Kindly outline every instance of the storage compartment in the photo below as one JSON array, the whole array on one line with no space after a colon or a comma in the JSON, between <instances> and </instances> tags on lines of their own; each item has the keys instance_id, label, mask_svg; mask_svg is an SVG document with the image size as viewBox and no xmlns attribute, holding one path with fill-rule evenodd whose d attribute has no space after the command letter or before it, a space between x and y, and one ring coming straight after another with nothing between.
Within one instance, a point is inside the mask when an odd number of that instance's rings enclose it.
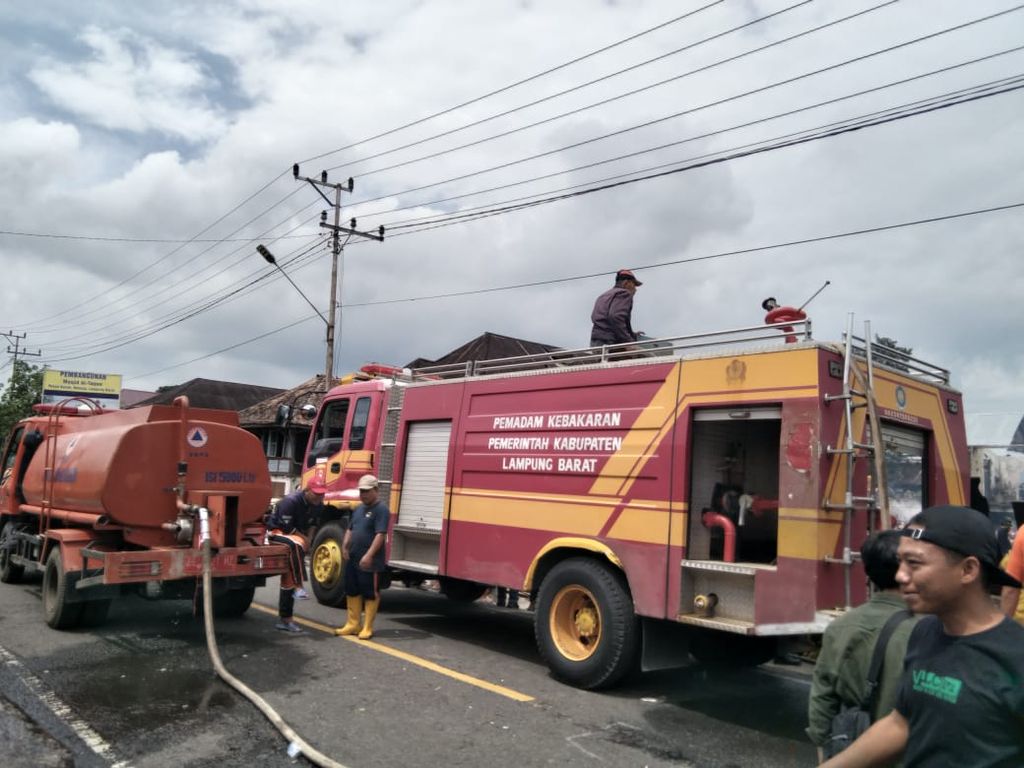
<instances>
[{"instance_id":1,"label":"storage compartment","mask_svg":"<svg viewBox=\"0 0 1024 768\"><path fill-rule=\"evenodd\" d=\"M687 559L693 560L728 561L727 529L730 525L735 532L732 562L773 563L777 557L779 470L781 427L781 410L777 408L739 408L697 411L693 416L689 529ZM705 526L704 513L709 511L720 516L720 524Z\"/></svg>"}]
</instances>

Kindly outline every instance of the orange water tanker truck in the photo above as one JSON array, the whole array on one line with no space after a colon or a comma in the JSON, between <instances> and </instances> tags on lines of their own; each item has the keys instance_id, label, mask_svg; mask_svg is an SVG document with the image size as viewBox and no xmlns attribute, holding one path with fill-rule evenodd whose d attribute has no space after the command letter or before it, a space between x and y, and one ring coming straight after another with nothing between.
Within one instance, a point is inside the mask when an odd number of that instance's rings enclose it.
<instances>
[{"instance_id":1,"label":"orange water tanker truck","mask_svg":"<svg viewBox=\"0 0 1024 768\"><path fill-rule=\"evenodd\" d=\"M159 405L107 412L88 399L70 399L56 405L36 406L36 414L17 423L3 444L0 484L0 582L15 583L31 572L42 573L42 605L46 624L55 629L100 625L106 618L113 598L132 592L148 598L187 598L199 605L203 564L199 529L208 524L213 550L212 564L214 611L218 616L237 616L249 609L256 587L287 569L287 552L280 546L264 545L264 518L272 488L260 442L238 426L237 413L189 407L187 399L177 398L171 406Z\"/></svg>"}]
</instances>

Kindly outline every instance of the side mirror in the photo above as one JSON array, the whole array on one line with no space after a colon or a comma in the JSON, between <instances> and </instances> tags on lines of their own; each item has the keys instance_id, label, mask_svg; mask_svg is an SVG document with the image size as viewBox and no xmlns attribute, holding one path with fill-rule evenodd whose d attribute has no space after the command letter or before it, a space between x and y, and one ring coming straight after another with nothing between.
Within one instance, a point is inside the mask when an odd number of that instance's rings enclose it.
<instances>
[{"instance_id":1,"label":"side mirror","mask_svg":"<svg viewBox=\"0 0 1024 768\"><path fill-rule=\"evenodd\" d=\"M291 406L284 404L278 405L275 421L275 426L283 426L287 425L291 417Z\"/></svg>"},{"instance_id":2,"label":"side mirror","mask_svg":"<svg viewBox=\"0 0 1024 768\"><path fill-rule=\"evenodd\" d=\"M300 413L308 419L312 419L316 416L317 410L316 406L310 404L306 404L300 407Z\"/></svg>"}]
</instances>

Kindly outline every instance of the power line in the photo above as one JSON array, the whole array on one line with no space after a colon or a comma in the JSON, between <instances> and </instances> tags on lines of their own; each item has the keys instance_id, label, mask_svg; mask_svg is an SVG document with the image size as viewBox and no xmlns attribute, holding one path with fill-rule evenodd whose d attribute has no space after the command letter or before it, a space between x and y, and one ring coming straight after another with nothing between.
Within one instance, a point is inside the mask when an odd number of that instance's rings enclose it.
<instances>
[{"instance_id":1,"label":"power line","mask_svg":"<svg viewBox=\"0 0 1024 768\"><path fill-rule=\"evenodd\" d=\"M715 0L703 6L685 13L573 59L451 107L351 144L308 158L301 162L310 162L400 131L457 110L568 67L700 13L724 2L724 0ZM58 313L32 321L32 325L60 317L117 289L162 261L178 252L179 248L171 251L119 283ZM288 171L282 171L223 215L199 232L195 237L182 241L182 246L199 241L199 236L208 231L249 202L283 177L287 175ZM291 194L272 205L271 209L285 201ZM137 242L159 242L154 239L138 239ZM29 237L31 233L19 233ZM213 242L222 242L228 240L222 239Z\"/></svg>"},{"instance_id":2,"label":"power line","mask_svg":"<svg viewBox=\"0 0 1024 768\"><path fill-rule=\"evenodd\" d=\"M361 178L414 164L500 139L642 93L756 54L837 25L894 4L899 0L887 0L880 4L766 44L716 61L650 84L530 123L469 142L408 160L360 172ZM520 107L470 124L476 125L599 82L610 77L689 49L803 5L812 0L806 0L776 13L768 15L718 34L629 68L617 72ZM351 162L361 162L392 153L396 149L359 159ZM433 139L432 137L398 149L404 149ZM442 135L456 132L459 128Z\"/></svg>"},{"instance_id":3,"label":"power line","mask_svg":"<svg viewBox=\"0 0 1024 768\"><path fill-rule=\"evenodd\" d=\"M526 179L476 191L378 212L364 213L359 217L365 219L445 203L524 185L655 152L791 116L950 71L1024 50L1024 45L1016 47L862 90L720 129L709 131L652 147ZM578 188L674 166L681 163L716 155L727 149L698 156L657 165L558 189L495 203L489 203L443 215L435 214L383 223L389 231L407 228L417 223L443 219L482 209ZM999 80L917 101L860 116L868 117L958 94L1006 81ZM807 129L790 133L776 139L799 135L805 132L847 122L838 121L813 129ZM763 143L759 141L733 148L740 149Z\"/></svg>"},{"instance_id":4,"label":"power line","mask_svg":"<svg viewBox=\"0 0 1024 768\"><path fill-rule=\"evenodd\" d=\"M256 284L277 282L280 273L270 269L265 269L260 273L241 284L237 284L229 291L201 298L177 310L150 321L142 327L133 329L128 333L141 334L163 330L230 301L238 297L242 291ZM58 344L49 346L52 352L62 354L83 351L106 344L108 340L124 340L126 336L125 329L115 326L115 332L107 335L107 340L96 340L89 344ZM322 246L324 241L322 235L316 235L316 241L307 246L301 246L282 257L282 262L285 266L303 260ZM66 340L71 341L78 338L83 338L93 334L82 334Z\"/></svg>"},{"instance_id":5,"label":"power line","mask_svg":"<svg viewBox=\"0 0 1024 768\"><path fill-rule=\"evenodd\" d=\"M32 321L29 325L43 322L63 316L76 309L98 299L119 288L181 250L192 241L187 241L160 257L119 283L53 315L46 316L38 320ZM281 178L285 176L287 172L282 172L247 197L233 208L205 227L195 236L197 238L211 229L264 191ZM292 195L285 196L279 203Z\"/></svg>"},{"instance_id":6,"label":"power line","mask_svg":"<svg viewBox=\"0 0 1024 768\"><path fill-rule=\"evenodd\" d=\"M837 24L854 17L855 16L864 15L862 14L867 13L889 4L891 3L884 3L880 5L875 7L850 16L845 17L842 19L825 24L818 27L812 30L807 31L790 37L782 41L776 41L776 42L760 48L753 51L749 51L743 54L738 55L724 61L734 60L741 57L765 48L774 46L793 39L825 27L830 26ZM140 299L130 305L119 311L129 311L132 307L140 305L144 301L150 301L153 297L151 296L144 299ZM177 283L172 283L166 285L153 296L159 295L168 291L176 287ZM578 144L574 145L570 145L570 147L564 147L558 150L554 150L555 152L559 151L563 151L565 149L574 147L584 143L589 143L589 141L593 141L597 140L601 138L607 138L608 136L604 137L599 137L592 139L587 142L582 142ZM497 168L507 167L510 165L515 164L519 162L524 162L530 159L534 159L539 156L535 156L532 158L527 158L500 166ZM845 62L839 65L833 65L833 67L827 68L824 70L818 70L818 72L809 73L802 76L801 77L809 76L834 67L837 66L842 66L842 65L851 62ZM184 263L187 264L194 260L204 253L208 252L210 249L208 248L203 251ZM109 311L109 308L98 308L92 312L86 313L85 316L94 312L105 311ZM272 206L266 211L264 211L264 214L278 205L285 199L289 196L287 196L277 203ZM735 96L723 101L733 100L749 94L747 94L742 94ZM480 171L476 173L468 175L477 175L481 173L487 172L491 170L495 170L495 168L491 168L484 171ZM140 290L148 287L148 286L153 284L155 280L141 286ZM255 219L248 222L240 228L235 230L236 232L241 230L245 226L252 223ZM712 66L717 66L720 62L716 62L716 63L700 69L706 69ZM453 180L451 179L445 181L436 183L441 184L446 183ZM875 55L879 55L877 54L886 51L880 51L873 54L869 54L868 56ZM706 105L696 109L702 109L715 104L710 105ZM43 332L47 332L51 330L48 328L43 330ZM681 114L685 114L691 111L697 111L695 110L689 110L685 113L679 113ZM77 321L81 321L83 317L78 317ZM226 238L216 242L221 242L226 241ZM774 87L780 84L776 84L768 87ZM759 89L753 92L755 93L763 89ZM627 130L634 130L637 128L635 127ZM969 24L965 25L959 25L962 27L970 25ZM426 185L429 186L436 186L436 184ZM977 20L974 22L969 23L976 23L981 20ZM671 115L670 117L661 119L671 119ZM622 131L610 135L616 135ZM416 188L419 189L427 188L425 187ZM376 200L383 198L372 198ZM925 38L919 38L918 41L922 39L927 39ZM533 125L538 125L541 123L536 123ZM649 125L653 123L648 123L644 125ZM456 178L466 178L466 176ZM908 43L904 43L903 45L910 44ZM952 29L960 28L960 27L956 27ZM687 75L682 75L679 77L686 76ZM361 202L369 202L365 200ZM550 120L546 121L541 122L549 122ZM196 276L197 281L199 276ZM891 49L884 49L887 50L893 50ZM861 58L867 58L865 57L858 57ZM992 15L998 15L997 13ZM894 47L900 47L899 45ZM654 87L653 85L648 87ZM557 119L556 117L551 119ZM252 242L250 239L248 242ZM139 273L136 273L136 277ZM178 282L184 282L183 280ZM941 33L935 33L938 34L943 34ZM913 42L918 42L916 41L910 41ZM697 71L702 71L700 70L694 70ZM793 78L796 79L801 79L799 78ZM715 102L718 103L723 103L721 102ZM642 126L636 126L639 127L644 127ZM551 154L549 153L543 153L546 154ZM860 59L855 59L854 61ZM123 281L121 284L123 285ZM58 329L51 329L56 330Z\"/></svg>"},{"instance_id":7,"label":"power line","mask_svg":"<svg viewBox=\"0 0 1024 768\"><path fill-rule=\"evenodd\" d=\"M1016 83L986 92L974 93L937 103L932 103L899 113L886 115L845 125L810 135L777 142L714 158L688 164L683 167L610 183L591 188L548 197L522 204L505 206L468 215L464 218L450 217L454 219L392 235L393 238L489 217L509 213L627 185L650 180L789 147L833 137L959 105L1019 90L1024 88L1024 74L1010 79Z\"/></svg>"},{"instance_id":8,"label":"power line","mask_svg":"<svg viewBox=\"0 0 1024 768\"><path fill-rule=\"evenodd\" d=\"M897 108L903 111L894 113L891 109L867 119L859 117L840 122L837 129L836 123L787 135L783 140L770 140L774 143L758 142L753 149L741 151L667 171L534 201L526 204L505 206L468 215L455 214L446 221L432 222L427 226L396 235L411 234L487 217L513 212L590 193L695 169L748 156L834 136L935 110L1024 87L1024 83L996 91L986 84L966 91L955 92L957 100L947 98L944 102L933 99L927 100L911 109ZM206 309L201 308L188 316L131 339L124 340L110 348L122 346L152 335ZM980 93L977 88L990 87L989 93ZM1023 76L1007 80L1021 80Z\"/></svg>"},{"instance_id":9,"label":"power line","mask_svg":"<svg viewBox=\"0 0 1024 768\"><path fill-rule=\"evenodd\" d=\"M898 2L898 0L886 0L886 2L833 21L670 78L533 123L472 142L400 163L364 172L359 175L364 176L401 167L497 139L625 98L751 55L844 22ZM440 138L556 98L675 55L811 3L814 0L803 0L778 11L762 16L669 52L548 96L439 134L369 156L349 161L346 166L386 155ZM138 243L206 243L253 242L253 238L233 238L229 237L204 239L196 237L185 239L97 236L0 230L0 235L83 241ZM286 235L277 239L307 237L304 235ZM343 166L335 166L327 170L335 170Z\"/></svg>"},{"instance_id":10,"label":"power line","mask_svg":"<svg viewBox=\"0 0 1024 768\"><path fill-rule=\"evenodd\" d=\"M300 161L300 164L305 164L390 135L447 114L530 82L588 59L700 13L724 2L724 0L715 0L705 5L602 47L558 65L458 104L372 136Z\"/></svg>"},{"instance_id":11,"label":"power line","mask_svg":"<svg viewBox=\"0 0 1024 768\"><path fill-rule=\"evenodd\" d=\"M179 239L157 238L140 238L84 235L32 232L9 230L0 230L0 235L31 238L105 242L116 243L149 243L162 244L183 243L187 244L196 243L212 243L251 242L251 238L215 238L205 239L197 238ZM278 239L289 239L306 237L306 235L287 235Z\"/></svg>"},{"instance_id":12,"label":"power line","mask_svg":"<svg viewBox=\"0 0 1024 768\"><path fill-rule=\"evenodd\" d=\"M480 170L448 178L440 181L353 202L353 206L413 193L518 165L635 131L764 92L863 61L990 20L1023 9L1024 3L1014 7L883 48L795 76L687 109L604 134Z\"/></svg>"},{"instance_id":13,"label":"power line","mask_svg":"<svg viewBox=\"0 0 1024 768\"><path fill-rule=\"evenodd\" d=\"M457 133L564 96L679 54L781 15L810 3L815 0L803 0L780 10L757 18L665 53L549 95L462 125L425 138L367 156L347 161L345 167L385 156ZM614 98L562 114L539 123L535 123L501 134L396 165L359 173L363 176L398 167L452 152L529 128L589 109L595 106L670 82L671 78ZM885 6L893 4L899 0L887 0L882 4L832 23L836 23L871 12ZM686 76L700 70L695 70L674 79ZM335 170L343 166L339 165L326 170ZM811 30L795 37L815 31ZM752 51L735 58L748 55Z\"/></svg>"},{"instance_id":14,"label":"power line","mask_svg":"<svg viewBox=\"0 0 1024 768\"><path fill-rule=\"evenodd\" d=\"M158 370L132 376L129 378L137 379L165 372L180 367L204 360L214 356L262 339L281 332L318 317L314 314L300 319L260 335L218 350L214 352L192 359L188 361L163 368Z\"/></svg>"},{"instance_id":15,"label":"power line","mask_svg":"<svg viewBox=\"0 0 1024 768\"><path fill-rule=\"evenodd\" d=\"M116 284L90 298L47 318L52 320L87 304L94 304L93 309L84 311L74 319L74 324L79 325L85 317L99 313L109 313L111 309L110 304L99 304L96 300L120 288L147 271L156 264L185 248L188 242L173 249L169 253ZM236 234L297 193L295 189L257 215L234 230L230 234ZM166 274L157 276L135 289L134 296L139 299L132 307L146 300L146 297L138 297L140 292L166 278ZM215 248L218 242L208 246L178 265L178 270ZM178 284L173 281L165 281L162 288L153 295L158 295L174 288ZM62 326L34 329L38 334L53 330L59 330ZM45 320L39 320L29 323L30 327ZM111 303L115 303L121 299L114 299Z\"/></svg>"},{"instance_id":16,"label":"power line","mask_svg":"<svg viewBox=\"0 0 1024 768\"><path fill-rule=\"evenodd\" d=\"M92 315L103 313L102 321L109 320L117 314L124 314L137 307L148 309L165 304L186 291L190 284L206 283L243 261L245 257L241 257L213 274L203 277L204 273L216 266L216 262L210 264L182 279L164 281L158 289L148 295L140 295L140 292L156 283L158 278L139 287L133 295L116 301L131 301L126 305L114 310L108 305L99 305L75 318L75 326L81 326L84 319ZM281 221L269 227L223 255L222 260L240 252L246 252L246 244L252 244L286 223L299 213L311 207L311 202ZM212 244L179 265L180 269L206 254L216 246ZM64 326L59 325L35 329L37 333L63 332ZM289 235L317 217L313 215L287 230L283 235ZM175 293L170 298L154 303L154 298L172 291ZM255 218L240 227L238 231L254 222ZM109 327L110 323L93 331ZM273 242L277 241L280 236L274 236ZM87 325L97 321L89 321Z\"/></svg>"},{"instance_id":17,"label":"power line","mask_svg":"<svg viewBox=\"0 0 1024 768\"><path fill-rule=\"evenodd\" d=\"M495 212L482 212L479 217L486 215L495 215ZM958 27L968 26L971 24L975 24L979 22L979 20L985 20L983 19L976 19L975 22L970 23L967 25L962 25ZM936 33L931 36L925 36L928 37L932 37L939 34L943 34L949 30L947 30L940 33ZM554 202L552 201L541 201L536 204L542 204L545 202ZM422 231L427 227L422 227L424 228L417 229L417 231ZM842 65L834 65L833 68L834 68ZM875 55L879 52L872 54L866 54L869 55ZM910 43L902 43L901 46ZM517 210L523 207L516 207ZM805 77L808 75L800 76L801 77ZM1004 12L1011 12L1009 11L1001 11ZM862 58L867 56L857 57ZM431 228L437 228L435 227L428 227ZM957 29L956 27L951 29ZM914 40L909 42L915 42ZM825 69L831 69L830 67ZM1021 5L1017 8L1022 7ZM997 14L991 14L994 15L999 15ZM893 46L896 47L901 47L899 46ZM778 146L774 148L779 148ZM535 205L534 203L530 205ZM922 38L917 39L921 40ZM764 150L760 150L763 152ZM722 161L717 161L720 162Z\"/></svg>"},{"instance_id":18,"label":"power line","mask_svg":"<svg viewBox=\"0 0 1024 768\"><path fill-rule=\"evenodd\" d=\"M164 324L159 327L136 333L133 337L121 339L115 343L104 346L100 345L101 348L92 348L85 350L78 354L68 355L61 357L47 357L50 362L64 362L76 360L116 349L141 340L181 323L211 307L207 307ZM252 283L265 279L268 275L253 280ZM310 247L310 251L321 244L317 243ZM221 301L227 300L230 296L222 297ZM243 289L239 288L230 295L232 295Z\"/></svg>"},{"instance_id":19,"label":"power line","mask_svg":"<svg viewBox=\"0 0 1024 768\"><path fill-rule=\"evenodd\" d=\"M776 243L642 265L634 265L632 269L652 269L755 253L889 231L992 213L1024 208L1024 201L1003 205L923 218L914 220ZM448 293L346 304L347 308L377 306L391 304L451 298L565 283L608 276L608 270L595 272L545 280ZM155 371L136 375L131 378L141 378L194 363L268 337L315 318L317 315L309 315L288 324L205 355Z\"/></svg>"},{"instance_id":20,"label":"power line","mask_svg":"<svg viewBox=\"0 0 1024 768\"><path fill-rule=\"evenodd\" d=\"M1024 201L1002 205L936 216L892 224L858 229L789 241L661 262L630 266L633 270L652 269L774 250L888 231L1022 208ZM607 276L608 270L559 278L480 289L368 302L347 303L347 308L374 306L458 297L549 285Z\"/></svg>"}]
</instances>

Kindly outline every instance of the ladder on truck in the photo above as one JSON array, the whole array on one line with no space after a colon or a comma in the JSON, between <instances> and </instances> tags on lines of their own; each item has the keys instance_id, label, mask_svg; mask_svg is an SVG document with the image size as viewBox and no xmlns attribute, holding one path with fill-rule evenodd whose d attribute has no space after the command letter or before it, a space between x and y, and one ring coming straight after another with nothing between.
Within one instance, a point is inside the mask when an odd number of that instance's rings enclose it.
<instances>
[{"instance_id":1,"label":"ladder on truck","mask_svg":"<svg viewBox=\"0 0 1024 768\"><path fill-rule=\"evenodd\" d=\"M851 589L852 567L861 554L851 549L854 514L861 508L867 512L869 531L874 528L876 517L881 528L889 528L887 488L881 430L873 389L874 381L870 321L865 321L864 359L866 364L866 375L858 366L854 347L853 316L850 312L842 346L843 366L842 378L843 392L839 395L825 395L825 402L842 401L844 410L842 425L845 441L841 447L826 446L828 455L844 458L846 483L842 503L836 503L825 500L824 509L843 511L843 549L840 557L826 556L825 561L842 565L844 569L844 599L846 608L851 607ZM873 466L868 472L866 493L859 495L854 490L854 478L860 461L870 460ZM854 413L861 408L866 409L865 422L869 442L860 442L854 432Z\"/></svg>"},{"instance_id":2,"label":"ladder on truck","mask_svg":"<svg viewBox=\"0 0 1024 768\"><path fill-rule=\"evenodd\" d=\"M380 453L377 470L380 496L390 507L398 429L405 391L405 387L394 381L388 391L388 395Z\"/></svg>"},{"instance_id":3,"label":"ladder on truck","mask_svg":"<svg viewBox=\"0 0 1024 768\"><path fill-rule=\"evenodd\" d=\"M61 416L77 410L80 415L97 415L103 412L98 402L90 398L82 397L70 397L62 400L50 408L47 420L43 446L44 454L43 490L40 508L40 517L39 532L41 536L51 528L53 506L57 479L58 447L58 438L60 434Z\"/></svg>"}]
</instances>

